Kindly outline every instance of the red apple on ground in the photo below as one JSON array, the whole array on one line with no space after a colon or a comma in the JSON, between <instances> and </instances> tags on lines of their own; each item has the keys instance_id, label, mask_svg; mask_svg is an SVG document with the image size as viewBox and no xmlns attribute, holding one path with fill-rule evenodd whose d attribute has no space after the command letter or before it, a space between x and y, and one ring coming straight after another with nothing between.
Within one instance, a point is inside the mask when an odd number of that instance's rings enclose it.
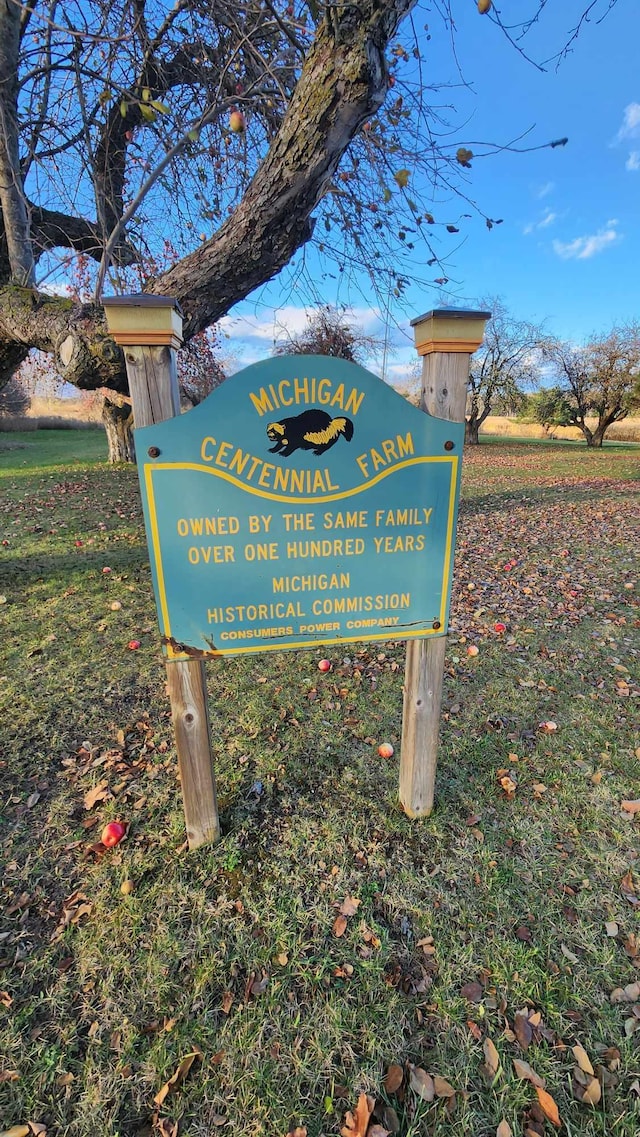
<instances>
[{"instance_id":1,"label":"red apple on ground","mask_svg":"<svg viewBox=\"0 0 640 1137\"><path fill-rule=\"evenodd\" d=\"M140 648L141 642L137 640L130 640L127 646L131 650L136 650Z\"/></svg>"},{"instance_id":2,"label":"red apple on ground","mask_svg":"<svg viewBox=\"0 0 640 1137\"><path fill-rule=\"evenodd\" d=\"M126 825L118 821L113 821L104 826L101 836L102 844L109 848L113 847L119 843L125 835L127 829Z\"/></svg>"},{"instance_id":3,"label":"red apple on ground","mask_svg":"<svg viewBox=\"0 0 640 1137\"><path fill-rule=\"evenodd\" d=\"M332 669L332 665L330 660L326 659L321 659L318 663L318 669L322 672L328 672Z\"/></svg>"},{"instance_id":4,"label":"red apple on ground","mask_svg":"<svg viewBox=\"0 0 640 1137\"><path fill-rule=\"evenodd\" d=\"M499 634L505 633L506 629L506 625L501 622L496 622L494 625L494 631Z\"/></svg>"},{"instance_id":5,"label":"red apple on ground","mask_svg":"<svg viewBox=\"0 0 640 1137\"><path fill-rule=\"evenodd\" d=\"M479 653L479 648L475 645L469 645L467 648L467 656L477 656Z\"/></svg>"},{"instance_id":6,"label":"red apple on ground","mask_svg":"<svg viewBox=\"0 0 640 1137\"><path fill-rule=\"evenodd\" d=\"M381 743L378 748L378 752L380 757L387 759L392 757L394 753L394 747L389 743Z\"/></svg>"}]
</instances>

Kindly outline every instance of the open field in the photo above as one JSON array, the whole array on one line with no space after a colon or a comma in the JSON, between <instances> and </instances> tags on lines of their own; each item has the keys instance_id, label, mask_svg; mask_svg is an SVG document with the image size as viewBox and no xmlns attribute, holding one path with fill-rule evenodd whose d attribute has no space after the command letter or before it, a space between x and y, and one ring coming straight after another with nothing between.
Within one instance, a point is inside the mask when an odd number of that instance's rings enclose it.
<instances>
[{"instance_id":1,"label":"open field","mask_svg":"<svg viewBox=\"0 0 640 1137\"><path fill-rule=\"evenodd\" d=\"M556 440L577 441L585 445L584 437L578 427L555 427L546 433L541 425L530 423L523 423L516 419L502 416L488 416L481 429L481 435L489 435L501 437L505 439L543 439L551 437ZM605 439L610 442L631 442L640 443L640 418L629 417L611 425ZM587 423L594 430L597 421L587 419Z\"/></svg>"},{"instance_id":2,"label":"open field","mask_svg":"<svg viewBox=\"0 0 640 1137\"><path fill-rule=\"evenodd\" d=\"M328 675L316 670L322 650L216 662L207 666L223 837L217 846L187 854L135 469L101 465L107 447L102 431L0 435L1 520L0 825L3 870L0 903L0 1130L37 1122L50 1137L204 1137L216 1132L268 1137L337 1135L362 1091L375 1097L381 1130L409 1137L493 1137L504 1119L515 1136L557 1132L570 1137L636 1137L640 1124L640 981L639 814L620 805L640 798L639 451L620 444L595 453L570 444L490 442L466 453L435 810L431 819L411 823L397 805L397 760L377 757L381 740L399 746L404 645L344 645ZM104 856L93 847L105 822L116 817L130 823L127 840ZM527 1062L558 1106L562 1129L546 1120L526 1069ZM577 1045L582 1045L600 1078L595 1089ZM403 1067L400 1086L385 1076L390 1063ZM422 1071L439 1076L435 1098Z\"/></svg>"}]
</instances>

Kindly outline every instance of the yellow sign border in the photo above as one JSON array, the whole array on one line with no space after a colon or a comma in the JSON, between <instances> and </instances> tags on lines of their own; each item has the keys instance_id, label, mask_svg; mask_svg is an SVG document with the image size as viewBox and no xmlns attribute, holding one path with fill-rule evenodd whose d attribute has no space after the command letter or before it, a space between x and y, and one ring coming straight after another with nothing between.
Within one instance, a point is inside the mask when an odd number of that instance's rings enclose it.
<instances>
[{"instance_id":1,"label":"yellow sign border","mask_svg":"<svg viewBox=\"0 0 640 1137\"><path fill-rule=\"evenodd\" d=\"M170 623L152 473L163 470L187 470L201 472L224 479L251 495L291 504L317 504L345 499L366 491L386 477L409 466L433 462L448 462L451 467L450 489L443 568L440 626L444 625L446 606L446 582L448 577L453 547L453 527L455 511L455 491L459 457L455 455L417 456L393 465L357 487L336 494L307 497L278 495L248 485L223 470L193 462L145 463L144 472L152 543L163 627L162 634L165 640L171 640ZM271 644L260 647L250 646L224 649L224 651L198 651L198 658L218 658L224 656L338 645L346 643L393 639L391 627L381 633L341 637L337 639L288 642L286 648L281 644ZM400 639L423 638L435 632L429 628L404 632ZM178 661L191 658L189 654L176 652L166 644L167 659Z\"/></svg>"}]
</instances>

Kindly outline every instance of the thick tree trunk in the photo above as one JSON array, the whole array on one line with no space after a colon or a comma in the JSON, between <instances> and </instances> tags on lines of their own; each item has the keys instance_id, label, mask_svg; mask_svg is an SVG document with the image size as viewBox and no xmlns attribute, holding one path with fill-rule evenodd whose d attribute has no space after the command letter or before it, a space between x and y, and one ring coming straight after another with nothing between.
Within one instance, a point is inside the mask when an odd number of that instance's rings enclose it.
<instances>
[{"instance_id":1,"label":"thick tree trunk","mask_svg":"<svg viewBox=\"0 0 640 1137\"><path fill-rule=\"evenodd\" d=\"M20 164L17 105L18 83L18 67L22 5L4 0L0 1L0 210L2 217L11 277L18 285L29 286L33 283L35 262L30 236L29 220Z\"/></svg>"},{"instance_id":2,"label":"thick tree trunk","mask_svg":"<svg viewBox=\"0 0 640 1137\"><path fill-rule=\"evenodd\" d=\"M465 419L465 437L464 441L465 445L479 445L479 432L480 422L476 419Z\"/></svg>"},{"instance_id":3,"label":"thick tree trunk","mask_svg":"<svg viewBox=\"0 0 640 1137\"><path fill-rule=\"evenodd\" d=\"M153 293L175 296L185 312L184 331L186 339L214 323L235 304L279 272L313 233L312 212L328 185L344 153L364 122L380 109L389 86L385 52L401 21L414 6L416 0L360 0L360 4L331 8L335 19L324 18L308 53L283 123L236 211L209 240L153 282ZM53 353L57 370L67 380L86 390L105 386L124 393L127 389L124 358L106 334L102 309L24 289L0 288L0 362L4 348L16 342Z\"/></svg>"},{"instance_id":4,"label":"thick tree trunk","mask_svg":"<svg viewBox=\"0 0 640 1137\"><path fill-rule=\"evenodd\" d=\"M105 397L102 409L102 418L105 428L108 444L108 459L109 463L126 462L131 463L135 462L135 451L133 433L133 411L130 402L126 400L113 401L109 397Z\"/></svg>"},{"instance_id":5,"label":"thick tree trunk","mask_svg":"<svg viewBox=\"0 0 640 1137\"><path fill-rule=\"evenodd\" d=\"M588 442L590 446L601 448L605 438L606 432L613 423L626 417L626 413L619 406L600 414L599 420L596 428Z\"/></svg>"}]
</instances>

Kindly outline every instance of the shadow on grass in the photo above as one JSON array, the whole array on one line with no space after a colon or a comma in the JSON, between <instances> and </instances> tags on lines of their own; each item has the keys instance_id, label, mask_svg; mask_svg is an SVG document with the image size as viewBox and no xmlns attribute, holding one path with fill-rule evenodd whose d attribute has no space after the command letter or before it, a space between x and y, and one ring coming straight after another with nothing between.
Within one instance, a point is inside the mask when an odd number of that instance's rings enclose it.
<instances>
[{"instance_id":1,"label":"shadow on grass","mask_svg":"<svg viewBox=\"0 0 640 1137\"><path fill-rule=\"evenodd\" d=\"M114 574L143 570L149 567L148 549L143 544L115 551L113 546L99 554L83 554L79 557L73 554L40 552L29 556L20 557L0 556L0 579L5 586L16 581L25 585L36 580L59 580L69 583L82 579L88 574L102 575L103 567L107 564Z\"/></svg>"},{"instance_id":2,"label":"shadow on grass","mask_svg":"<svg viewBox=\"0 0 640 1137\"><path fill-rule=\"evenodd\" d=\"M542 505L565 505L569 506L585 504L611 496L622 504L626 502L636 504L638 499L638 488L635 484L613 479L600 479L586 484L547 486L521 486L512 490L497 490L476 495L471 493L463 497L460 504L460 516L472 516L477 513L494 511L503 512L510 504L536 507ZM636 477L640 481L640 460Z\"/></svg>"}]
</instances>

